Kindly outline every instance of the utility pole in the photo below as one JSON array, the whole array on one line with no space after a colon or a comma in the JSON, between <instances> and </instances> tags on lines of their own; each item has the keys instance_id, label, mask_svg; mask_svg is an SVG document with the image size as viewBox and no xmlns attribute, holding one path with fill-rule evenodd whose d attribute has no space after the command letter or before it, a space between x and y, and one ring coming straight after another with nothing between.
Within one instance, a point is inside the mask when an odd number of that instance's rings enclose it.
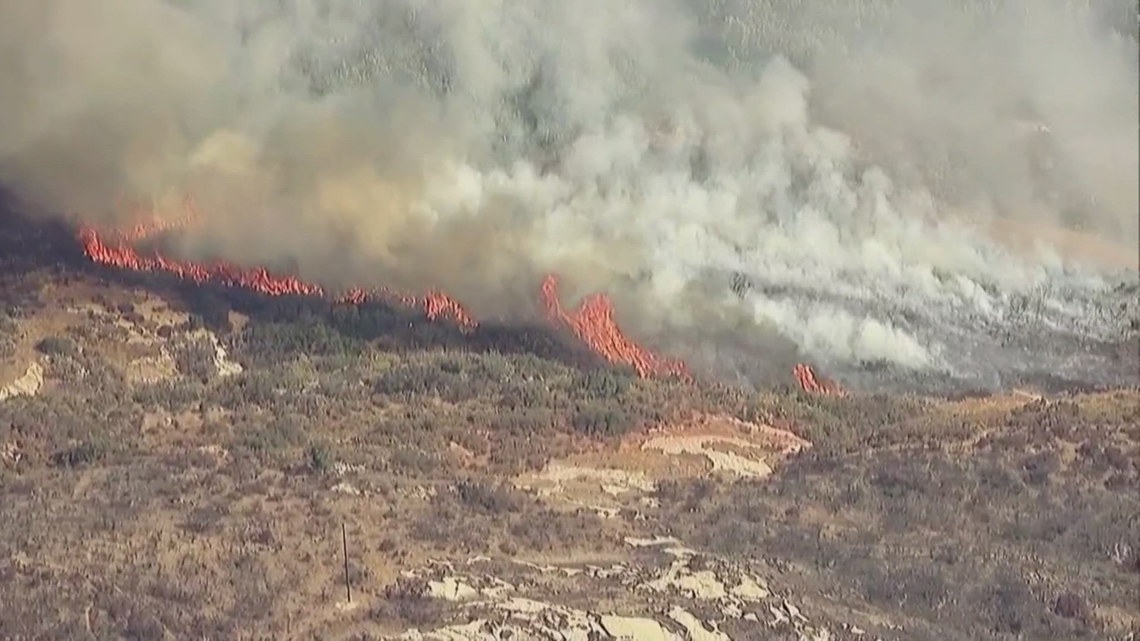
<instances>
[{"instance_id":1,"label":"utility pole","mask_svg":"<svg viewBox=\"0 0 1140 641\"><path fill-rule=\"evenodd\" d=\"M346 525L342 520L342 543L344 570L344 576L347 602L351 604L352 600L349 572L347 546L347 540Z\"/></svg>"}]
</instances>

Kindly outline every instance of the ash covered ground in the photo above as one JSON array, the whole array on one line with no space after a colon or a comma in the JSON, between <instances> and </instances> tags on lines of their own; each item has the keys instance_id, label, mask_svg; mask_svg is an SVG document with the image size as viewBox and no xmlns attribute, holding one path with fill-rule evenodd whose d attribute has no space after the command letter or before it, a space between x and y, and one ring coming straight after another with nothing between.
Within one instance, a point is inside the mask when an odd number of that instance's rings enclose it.
<instances>
[{"instance_id":1,"label":"ash covered ground","mask_svg":"<svg viewBox=\"0 0 1140 641\"><path fill-rule=\"evenodd\" d=\"M913 368L882 360L828 358L826 350L817 364L852 390L941 394L981 393L1025 387L1051 392L1073 389L1095 389L1140 384L1140 345L1137 327L1140 293L1134 273L1122 273L1113 278L1087 274L1059 273L1030 291L1009 293L993 282L977 282L960 278L948 292L921 291L901 284L894 292L856 291L850 295L774 283L760 275L749 278L736 274L731 285L744 305L764 305L775 299L798 309L825 306L849 323L868 318L882 319L915 340L931 356L925 367ZM759 344L742 351L730 348L717 351L716 361L732 364L729 374L745 379L767 378L766 366L755 361ZM788 343L783 353L796 353L796 346Z\"/></svg>"}]
</instances>

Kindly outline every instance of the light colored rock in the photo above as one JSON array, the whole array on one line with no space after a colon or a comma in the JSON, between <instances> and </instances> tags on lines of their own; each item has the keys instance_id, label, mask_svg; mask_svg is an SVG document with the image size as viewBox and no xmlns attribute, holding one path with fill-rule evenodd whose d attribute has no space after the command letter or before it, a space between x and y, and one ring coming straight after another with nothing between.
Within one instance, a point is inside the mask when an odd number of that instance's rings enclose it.
<instances>
[{"instance_id":1,"label":"light colored rock","mask_svg":"<svg viewBox=\"0 0 1140 641\"><path fill-rule=\"evenodd\" d=\"M228 353L214 332L205 329L201 329L190 333L187 339L203 341L213 350L213 365L218 376L225 377L233 376L243 372L244 368L238 363L229 359Z\"/></svg>"},{"instance_id":2,"label":"light colored rock","mask_svg":"<svg viewBox=\"0 0 1140 641\"><path fill-rule=\"evenodd\" d=\"M626 537L623 542L633 547L653 547L669 545L675 546L680 545L681 542L675 538L671 537L639 538L635 537Z\"/></svg>"},{"instance_id":3,"label":"light colored rock","mask_svg":"<svg viewBox=\"0 0 1140 641\"><path fill-rule=\"evenodd\" d=\"M457 578L453 577L448 577L438 581L428 581L427 595L433 598L456 602L466 601L475 599L480 596L480 591Z\"/></svg>"},{"instance_id":4,"label":"light colored rock","mask_svg":"<svg viewBox=\"0 0 1140 641\"><path fill-rule=\"evenodd\" d=\"M804 641L828 641L831 635L825 628L809 626L801 610L787 599L773 597L764 579L749 574L743 566L718 557L701 555L671 538L630 538L626 544L645 550L626 563L565 566L516 561L518 567L543 576L538 581L522 577L512 584L478 571L478 564L491 559L473 558L462 564L429 560L422 569L402 571L403 576L428 578L424 595L453 602L475 623L424 630L410 630L396 638L404 641L429 640L468 641L487 639L559 639L567 641L589 641L600 637L634 641L732 641L720 627L725 621L749 621L758 627L762 620L781 634ZM598 610L582 610L552 601L569 584L568 592L578 596L589 595L595 580L612 587L615 581L629 589L629 596L657 615L636 617ZM692 601L700 602L700 611L714 613L706 619L693 613ZM757 615L767 609L772 616Z\"/></svg>"},{"instance_id":5,"label":"light colored rock","mask_svg":"<svg viewBox=\"0 0 1140 641\"><path fill-rule=\"evenodd\" d=\"M818 628L818 629L806 631L806 633L801 634L801 641L831 641L833 638L830 631L826 628Z\"/></svg>"},{"instance_id":6,"label":"light colored rock","mask_svg":"<svg viewBox=\"0 0 1140 641\"><path fill-rule=\"evenodd\" d=\"M707 628L703 622L695 616L679 606L674 606L669 611L667 615L679 625L684 628L688 636L689 641L731 641L730 637L718 630Z\"/></svg>"},{"instance_id":7,"label":"light colored rock","mask_svg":"<svg viewBox=\"0 0 1140 641\"><path fill-rule=\"evenodd\" d=\"M600 624L606 633L618 641L669 641L677 637L668 632L657 622L651 619L608 615L600 616Z\"/></svg>"},{"instance_id":8,"label":"light colored rock","mask_svg":"<svg viewBox=\"0 0 1140 641\"><path fill-rule=\"evenodd\" d=\"M551 605L543 602L531 599L518 597L507 600L498 606L501 609L513 612L527 614L536 614L551 609Z\"/></svg>"},{"instance_id":9,"label":"light colored rock","mask_svg":"<svg viewBox=\"0 0 1140 641\"><path fill-rule=\"evenodd\" d=\"M682 564L679 569L675 563L673 568L661 577L646 584L649 587L656 591L665 592L676 590L688 595L692 598L699 600L714 600L723 599L729 595L726 588L714 572L706 570L691 572Z\"/></svg>"},{"instance_id":10,"label":"light colored rock","mask_svg":"<svg viewBox=\"0 0 1140 641\"><path fill-rule=\"evenodd\" d=\"M665 551L675 557L669 568L657 578L644 584L648 588L656 592L667 593L676 591L698 600L729 600L730 594L723 580L712 570L693 571L689 565L689 561L696 553L692 550L682 547L671 547Z\"/></svg>"},{"instance_id":11,"label":"light colored rock","mask_svg":"<svg viewBox=\"0 0 1140 641\"><path fill-rule=\"evenodd\" d=\"M494 577L489 577L490 585L481 587L479 591L481 595L494 600L502 600L506 598L509 593L515 592L518 588L510 583Z\"/></svg>"},{"instance_id":12,"label":"light colored rock","mask_svg":"<svg viewBox=\"0 0 1140 641\"><path fill-rule=\"evenodd\" d=\"M791 620L779 609L773 606L769 606L769 612L773 617L771 624L774 626L782 625L791 623Z\"/></svg>"},{"instance_id":13,"label":"light colored rock","mask_svg":"<svg viewBox=\"0 0 1140 641\"><path fill-rule=\"evenodd\" d=\"M522 489L532 490L541 496L563 493L567 488L578 485L587 485L595 487L599 492L615 497L629 492L651 492L654 488L654 483L641 472L580 466L558 463L550 463L539 473L520 478L517 485Z\"/></svg>"},{"instance_id":14,"label":"light colored rock","mask_svg":"<svg viewBox=\"0 0 1140 641\"><path fill-rule=\"evenodd\" d=\"M159 354L136 359L127 364L125 376L128 383L144 385L153 384L174 378L177 374L177 367L175 361L164 349Z\"/></svg>"},{"instance_id":15,"label":"light colored rock","mask_svg":"<svg viewBox=\"0 0 1140 641\"><path fill-rule=\"evenodd\" d=\"M660 436L648 439L642 445L642 449L657 450L665 454L675 456L685 454L707 458L714 472L727 473L743 477L768 477L772 472L772 468L761 458L749 458L730 451L714 449L715 445L735 447L739 449L756 451L759 455L765 450L760 445L743 439L710 435L699 435L695 436Z\"/></svg>"},{"instance_id":16,"label":"light colored rock","mask_svg":"<svg viewBox=\"0 0 1140 641\"><path fill-rule=\"evenodd\" d=\"M792 604L785 599L783 603L786 612L790 615L793 620L798 620L805 623L807 620L802 614L798 607Z\"/></svg>"},{"instance_id":17,"label":"light colored rock","mask_svg":"<svg viewBox=\"0 0 1140 641\"><path fill-rule=\"evenodd\" d=\"M466 624L449 626L428 632L422 632L416 629L410 630L398 637L402 641L481 641L491 638L485 633L489 623L484 620L476 620Z\"/></svg>"},{"instance_id":18,"label":"light colored rock","mask_svg":"<svg viewBox=\"0 0 1140 641\"><path fill-rule=\"evenodd\" d=\"M28 367L23 375L11 383L0 389L0 402L16 396L34 396L39 392L44 382L44 372L42 366L37 362L32 362Z\"/></svg>"},{"instance_id":19,"label":"light colored rock","mask_svg":"<svg viewBox=\"0 0 1140 641\"><path fill-rule=\"evenodd\" d=\"M731 588L730 592L734 595L746 601L759 601L769 597L770 593L759 581L752 577L742 577L741 583Z\"/></svg>"},{"instance_id":20,"label":"light colored rock","mask_svg":"<svg viewBox=\"0 0 1140 641\"><path fill-rule=\"evenodd\" d=\"M464 607L495 610L495 615L479 617L471 623L442 627L429 631L409 630L394 638L403 641L468 641L509 638L516 639L560 639L566 641L589 641L600 636L630 641L684 641L684 639L667 631L660 623L648 618L626 617L609 614L599 614L529 598L517 597L482 600L488 591L477 591L464 580L446 579L438 582L429 582L429 593L455 601L465 601ZM455 596L464 591L464 586L476 593L473 597L469 591L466 599Z\"/></svg>"}]
</instances>

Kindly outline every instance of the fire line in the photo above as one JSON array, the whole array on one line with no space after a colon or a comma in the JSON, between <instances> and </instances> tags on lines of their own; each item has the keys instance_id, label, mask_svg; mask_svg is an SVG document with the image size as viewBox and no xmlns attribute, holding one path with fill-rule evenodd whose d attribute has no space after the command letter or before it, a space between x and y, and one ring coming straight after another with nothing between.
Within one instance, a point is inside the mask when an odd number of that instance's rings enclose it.
<instances>
[{"instance_id":1,"label":"fire line","mask_svg":"<svg viewBox=\"0 0 1140 641\"><path fill-rule=\"evenodd\" d=\"M297 295L323 297L327 295L322 287L293 276L276 275L263 268L246 268L227 262L197 262L170 258L155 252L143 255L132 245L157 234L193 225L197 217L192 202L187 201L187 215L174 219L156 219L141 222L123 230L101 233L90 227L80 227L79 240L87 257L99 265L133 271L167 273L181 279L201 284L209 283L248 290L270 296ZM558 277L549 274L541 284L540 301L551 324L567 328L592 350L610 362L630 366L642 377L669 376L691 381L691 373L682 361L665 357L637 344L623 333L614 318L614 304L606 294L595 294L586 298L576 310L565 310L558 296ZM359 304L379 300L421 310L430 321L445 320L455 323L463 332L475 331L478 321L460 304L444 292L433 291L417 296L382 288L371 290L356 288L342 293L333 301L343 304ZM799 364L793 373L802 390L811 393L836 395L845 393L837 384L821 381L809 365Z\"/></svg>"}]
</instances>

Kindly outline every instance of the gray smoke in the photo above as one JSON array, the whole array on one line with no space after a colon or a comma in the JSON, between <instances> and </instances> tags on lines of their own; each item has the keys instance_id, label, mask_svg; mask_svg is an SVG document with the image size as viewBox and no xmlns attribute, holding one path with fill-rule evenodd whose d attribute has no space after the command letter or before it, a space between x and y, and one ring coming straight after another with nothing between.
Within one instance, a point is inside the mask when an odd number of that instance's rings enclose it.
<instances>
[{"instance_id":1,"label":"gray smoke","mask_svg":"<svg viewBox=\"0 0 1140 641\"><path fill-rule=\"evenodd\" d=\"M286 267L334 287L355 284L445 288L483 317L529 314L540 275L561 272L573 294L609 291L632 332L708 368L756 379L801 357L821 363L857 386L905 385L917 380L999 387L1038 372L1096 382L1135 380L1135 372L1097 351L1119 331L1118 310L1138 267L1138 60L1136 5L1124 0L902 1L689 0L565 1L439 0L0 0L0 180L38 211L119 225L135 213L124 201L144 202L162 215L176 215L183 196L192 194L206 221L177 241L180 253Z\"/></svg>"}]
</instances>

